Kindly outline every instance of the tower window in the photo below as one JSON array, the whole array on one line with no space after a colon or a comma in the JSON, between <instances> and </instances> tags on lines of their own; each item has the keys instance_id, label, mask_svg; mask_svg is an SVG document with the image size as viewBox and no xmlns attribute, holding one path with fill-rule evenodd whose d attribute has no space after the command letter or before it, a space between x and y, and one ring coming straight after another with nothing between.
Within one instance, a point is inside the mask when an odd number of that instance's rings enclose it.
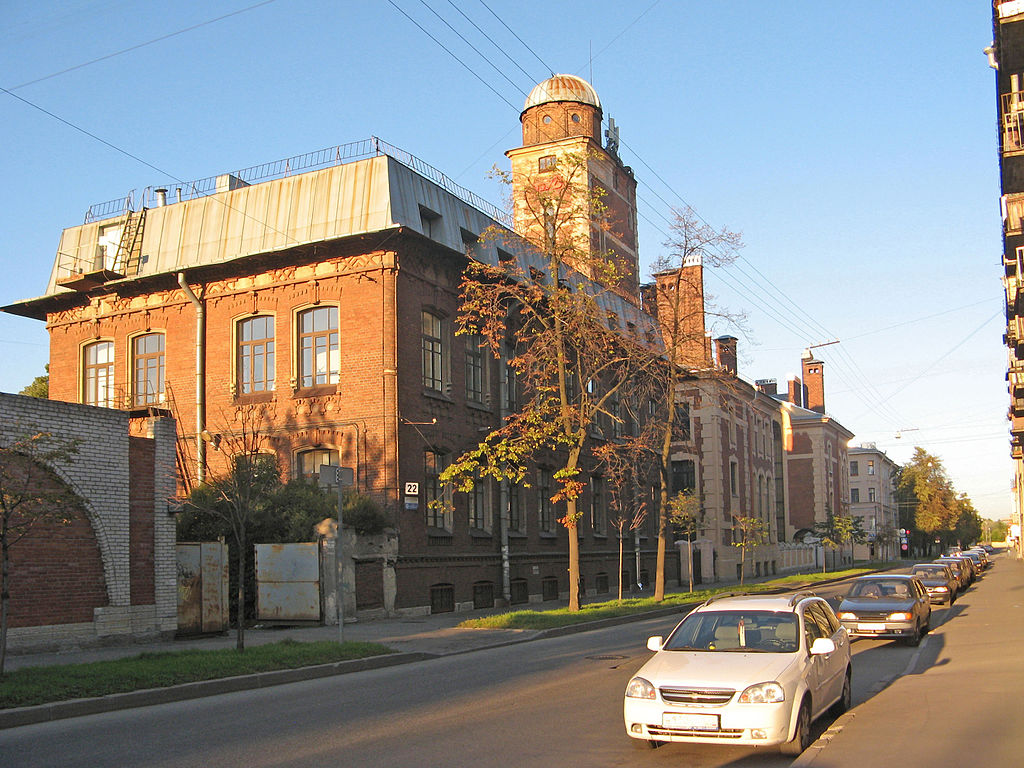
<instances>
[{"instance_id":1,"label":"tower window","mask_svg":"<svg viewBox=\"0 0 1024 768\"><path fill-rule=\"evenodd\" d=\"M549 115L545 115L543 118L543 123L546 124L550 124L552 119Z\"/></svg>"},{"instance_id":2,"label":"tower window","mask_svg":"<svg viewBox=\"0 0 1024 768\"><path fill-rule=\"evenodd\" d=\"M538 168L541 172L555 169L556 163L556 159L554 155L547 155L539 158L538 163Z\"/></svg>"},{"instance_id":3,"label":"tower window","mask_svg":"<svg viewBox=\"0 0 1024 768\"><path fill-rule=\"evenodd\" d=\"M579 123L581 119L579 115L575 113L571 115L571 120L575 123Z\"/></svg>"}]
</instances>

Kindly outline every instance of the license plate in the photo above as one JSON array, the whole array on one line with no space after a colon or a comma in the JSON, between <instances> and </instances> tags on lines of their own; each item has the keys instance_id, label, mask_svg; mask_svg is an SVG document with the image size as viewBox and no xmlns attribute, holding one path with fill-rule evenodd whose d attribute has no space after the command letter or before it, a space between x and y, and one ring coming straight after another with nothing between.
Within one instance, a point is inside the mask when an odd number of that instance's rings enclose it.
<instances>
[{"instance_id":1,"label":"license plate","mask_svg":"<svg viewBox=\"0 0 1024 768\"><path fill-rule=\"evenodd\" d=\"M876 624L857 624L857 631L862 632L878 632L882 630L882 627Z\"/></svg>"},{"instance_id":2,"label":"license plate","mask_svg":"<svg viewBox=\"0 0 1024 768\"><path fill-rule=\"evenodd\" d=\"M663 727L690 730L715 731L719 730L719 719L718 715L672 713L663 713Z\"/></svg>"}]
</instances>

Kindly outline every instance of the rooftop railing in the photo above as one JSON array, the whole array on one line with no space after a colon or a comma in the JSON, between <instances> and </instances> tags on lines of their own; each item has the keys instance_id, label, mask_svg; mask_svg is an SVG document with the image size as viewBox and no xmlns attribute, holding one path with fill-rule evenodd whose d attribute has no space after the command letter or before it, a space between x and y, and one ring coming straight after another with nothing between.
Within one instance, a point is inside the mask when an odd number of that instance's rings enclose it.
<instances>
[{"instance_id":1,"label":"rooftop railing","mask_svg":"<svg viewBox=\"0 0 1024 768\"><path fill-rule=\"evenodd\" d=\"M85 223L121 216L130 211L199 198L219 192L317 170L382 155L388 156L510 229L512 225L511 215L473 192L453 181L443 173L415 156L376 137L340 145L227 173L187 182L174 182L131 191L128 195L91 206L85 215Z\"/></svg>"}]
</instances>

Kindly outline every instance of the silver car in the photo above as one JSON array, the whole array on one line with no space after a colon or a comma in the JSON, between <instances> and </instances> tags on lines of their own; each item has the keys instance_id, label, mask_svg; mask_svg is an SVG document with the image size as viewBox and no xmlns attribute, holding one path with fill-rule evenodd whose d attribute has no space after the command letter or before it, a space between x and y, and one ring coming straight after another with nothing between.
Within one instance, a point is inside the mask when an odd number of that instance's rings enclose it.
<instances>
[{"instance_id":1,"label":"silver car","mask_svg":"<svg viewBox=\"0 0 1024 768\"><path fill-rule=\"evenodd\" d=\"M928 592L920 580L910 575L886 574L863 576L852 581L848 594L843 599L837 612L840 620L851 636L884 639L897 639L911 646L918 645L923 634L929 629L931 620L931 604Z\"/></svg>"},{"instance_id":2,"label":"silver car","mask_svg":"<svg viewBox=\"0 0 1024 768\"><path fill-rule=\"evenodd\" d=\"M624 698L624 725L635 746L655 747L665 742L679 742L775 746L788 755L799 755L810 743L812 721L830 709L838 715L851 706L851 655L848 634L824 599L803 591L795 595L724 597L707 601L682 620L667 638L650 637L647 647L656 653L628 683Z\"/></svg>"}]
</instances>

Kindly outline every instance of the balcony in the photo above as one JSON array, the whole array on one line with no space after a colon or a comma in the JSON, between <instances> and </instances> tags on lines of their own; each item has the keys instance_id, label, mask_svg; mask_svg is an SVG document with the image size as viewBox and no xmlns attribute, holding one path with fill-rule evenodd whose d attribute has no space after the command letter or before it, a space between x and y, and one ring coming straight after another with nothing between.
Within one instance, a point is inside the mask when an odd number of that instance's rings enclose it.
<instances>
[{"instance_id":1,"label":"balcony","mask_svg":"<svg viewBox=\"0 0 1024 768\"><path fill-rule=\"evenodd\" d=\"M1004 153L1024 150L1024 92L1018 91L1001 94L1002 134L1002 149Z\"/></svg>"}]
</instances>

